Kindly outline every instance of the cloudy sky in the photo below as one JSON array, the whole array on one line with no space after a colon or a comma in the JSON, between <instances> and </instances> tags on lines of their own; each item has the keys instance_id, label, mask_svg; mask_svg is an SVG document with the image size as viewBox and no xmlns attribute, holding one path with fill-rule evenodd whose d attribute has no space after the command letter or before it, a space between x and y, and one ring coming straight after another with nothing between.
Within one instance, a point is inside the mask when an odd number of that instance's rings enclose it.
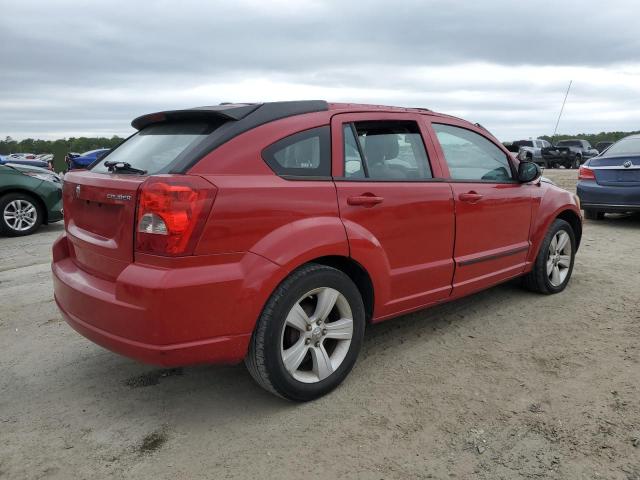
<instances>
[{"instance_id":1,"label":"cloudy sky","mask_svg":"<svg viewBox=\"0 0 640 480\"><path fill-rule=\"evenodd\" d=\"M569 79L574 81L559 131L565 133L640 129L640 2L636 0L583 1L443 0L333 0L134 1L0 0L0 136L47 138L125 134L132 132L129 121L140 114L166 109L215 104L225 100L241 102L304 99L318 99L426 107L482 123L504 141L552 133Z\"/></svg>"}]
</instances>

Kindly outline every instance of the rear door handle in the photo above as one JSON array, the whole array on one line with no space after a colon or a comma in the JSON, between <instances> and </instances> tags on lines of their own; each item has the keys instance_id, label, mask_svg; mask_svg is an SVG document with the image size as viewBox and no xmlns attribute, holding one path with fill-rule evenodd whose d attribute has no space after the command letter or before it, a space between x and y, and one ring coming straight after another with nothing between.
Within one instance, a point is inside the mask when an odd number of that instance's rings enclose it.
<instances>
[{"instance_id":1,"label":"rear door handle","mask_svg":"<svg viewBox=\"0 0 640 480\"><path fill-rule=\"evenodd\" d=\"M357 206L372 207L383 202L384 198L376 196L370 193L366 193L358 196L352 196L347 198L347 205Z\"/></svg>"},{"instance_id":2,"label":"rear door handle","mask_svg":"<svg viewBox=\"0 0 640 480\"><path fill-rule=\"evenodd\" d=\"M478 193L474 191L470 191L470 192L460 194L459 196L459 200L462 201L469 203L476 203L480 201L483 197L483 195L479 194Z\"/></svg>"}]
</instances>

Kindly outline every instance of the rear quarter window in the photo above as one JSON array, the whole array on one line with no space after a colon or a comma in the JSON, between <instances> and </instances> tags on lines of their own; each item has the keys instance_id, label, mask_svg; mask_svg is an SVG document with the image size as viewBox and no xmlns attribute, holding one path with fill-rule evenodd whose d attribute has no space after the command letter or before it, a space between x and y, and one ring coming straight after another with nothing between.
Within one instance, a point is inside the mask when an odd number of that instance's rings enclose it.
<instances>
[{"instance_id":1,"label":"rear quarter window","mask_svg":"<svg viewBox=\"0 0 640 480\"><path fill-rule=\"evenodd\" d=\"M285 177L320 177L325 178L331 176L330 133L329 126L323 126L294 134L279 140L263 150L262 157L267 164L277 175Z\"/></svg>"}]
</instances>

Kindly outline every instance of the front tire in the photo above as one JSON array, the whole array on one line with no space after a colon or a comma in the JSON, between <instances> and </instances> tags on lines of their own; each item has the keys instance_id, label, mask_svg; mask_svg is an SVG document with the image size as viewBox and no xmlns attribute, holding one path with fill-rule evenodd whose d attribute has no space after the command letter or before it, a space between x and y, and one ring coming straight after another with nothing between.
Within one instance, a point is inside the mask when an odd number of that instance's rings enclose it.
<instances>
[{"instance_id":1,"label":"front tire","mask_svg":"<svg viewBox=\"0 0 640 480\"><path fill-rule=\"evenodd\" d=\"M563 291L566 287L570 279L574 265L576 246L575 234L569 223L557 218L552 224L544 238L532 270L523 277L523 285L530 290L545 294L554 294Z\"/></svg>"},{"instance_id":2,"label":"front tire","mask_svg":"<svg viewBox=\"0 0 640 480\"><path fill-rule=\"evenodd\" d=\"M39 204L34 198L29 195L21 193L10 193L0 197L0 234L13 237L29 235L35 232L43 222L43 213Z\"/></svg>"},{"instance_id":3,"label":"front tire","mask_svg":"<svg viewBox=\"0 0 640 480\"><path fill-rule=\"evenodd\" d=\"M347 275L337 269L317 264L308 264L293 272L274 292L267 303L258 321L250 343L245 363L252 377L265 389L288 400L299 401L310 401L328 393L339 385L346 377L354 365L362 344L365 325L365 316L363 302L357 287Z\"/></svg>"}]
</instances>

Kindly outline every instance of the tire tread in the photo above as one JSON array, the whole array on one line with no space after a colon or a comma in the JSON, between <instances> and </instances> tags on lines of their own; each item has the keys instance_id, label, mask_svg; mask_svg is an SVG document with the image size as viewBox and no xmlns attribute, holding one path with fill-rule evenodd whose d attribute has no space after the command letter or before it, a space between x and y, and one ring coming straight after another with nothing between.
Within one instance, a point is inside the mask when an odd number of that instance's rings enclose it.
<instances>
[{"instance_id":1,"label":"tire tread","mask_svg":"<svg viewBox=\"0 0 640 480\"><path fill-rule=\"evenodd\" d=\"M542 242L541 247L533 267L531 271L522 277L522 283L523 287L531 291L544 294L549 294L558 293L548 287L546 277L546 252L552 236L562 227L573 234L573 230L570 224L564 220L560 219L556 219L551 225L546 234ZM575 256L575 241L574 243L573 255Z\"/></svg>"},{"instance_id":2,"label":"tire tread","mask_svg":"<svg viewBox=\"0 0 640 480\"><path fill-rule=\"evenodd\" d=\"M344 275L342 271L323 265L310 263L296 270L279 285L269 299L262 312L256 326L250 342L248 352L245 358L245 364L249 372L256 382L263 388L273 394L285 399L290 399L275 388L269 374L265 361L265 339L268 322L272 318L274 308L285 295L289 288L301 279L312 273L320 271L337 271Z\"/></svg>"}]
</instances>

